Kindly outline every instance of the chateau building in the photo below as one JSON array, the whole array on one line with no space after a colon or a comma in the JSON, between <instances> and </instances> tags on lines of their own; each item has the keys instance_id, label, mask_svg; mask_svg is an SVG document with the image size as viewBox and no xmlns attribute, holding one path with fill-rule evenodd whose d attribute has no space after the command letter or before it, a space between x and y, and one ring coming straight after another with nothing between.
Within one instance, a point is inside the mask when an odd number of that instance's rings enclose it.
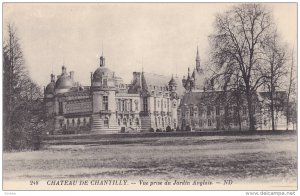
<instances>
[{"instance_id":1,"label":"chateau building","mask_svg":"<svg viewBox=\"0 0 300 196\"><path fill-rule=\"evenodd\" d=\"M246 97L239 92L234 90L228 91L219 90L214 88L214 81L206 76L201 66L199 53L197 47L196 65L191 76L189 67L187 77L182 79L182 84L185 88L185 92L180 103L178 110L179 127L183 130L191 131L192 130L196 131L209 130L249 130L248 113L248 109L246 99ZM256 129L261 130L270 130L271 128L270 104L269 93L267 92L258 92L253 99L253 110L256 123ZM276 93L277 100L275 102L275 117L276 122L275 125L276 129L286 129L286 118L284 114L284 100L286 100L286 93L282 91Z\"/></svg>"},{"instance_id":2,"label":"chateau building","mask_svg":"<svg viewBox=\"0 0 300 196\"><path fill-rule=\"evenodd\" d=\"M189 68L187 76L181 80L177 77L168 77L155 74L140 72L133 72L133 78L131 84L125 84L122 79L109 69L105 63L105 59L103 55L100 58L99 66L91 75L91 86L82 86L74 80L74 72L72 71L68 74L65 66L62 66L62 72L55 81L55 76L51 73L51 80L44 91L44 100L50 125L54 131L50 134L86 133L98 133L103 134L112 133L135 132L183 130L191 131L214 130L248 130L249 126L248 119L248 110L245 97L238 92L232 91L225 92L214 88L214 82L207 77L200 63L200 57L197 47L196 60L196 64L191 75ZM253 101L253 109L257 129L270 129L271 121L270 112L268 109L268 93L259 91ZM276 107L276 129L285 129L286 121L283 107ZM279 101L284 100L285 92L278 92L277 106L285 105Z\"/></svg>"},{"instance_id":3,"label":"chateau building","mask_svg":"<svg viewBox=\"0 0 300 196\"><path fill-rule=\"evenodd\" d=\"M119 77L106 66L103 54L100 58L99 66L91 76L91 86L83 87L74 81L74 72L67 73L65 65L63 66L61 75L57 75L57 79L55 82L55 76L51 73L51 81L44 90L44 98L50 125L53 127L53 134L62 134L83 132L106 133L132 132L151 131L163 131L176 129L178 125L178 118L177 109L184 91L177 76L171 78L164 76L141 72L133 72L133 79L131 84L125 84L121 78Z\"/></svg>"}]
</instances>

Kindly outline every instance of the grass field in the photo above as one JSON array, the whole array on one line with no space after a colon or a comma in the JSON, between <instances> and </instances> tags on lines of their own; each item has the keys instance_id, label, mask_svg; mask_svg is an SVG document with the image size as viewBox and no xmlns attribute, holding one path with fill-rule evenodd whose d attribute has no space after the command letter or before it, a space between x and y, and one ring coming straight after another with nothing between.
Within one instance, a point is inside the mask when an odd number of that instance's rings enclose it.
<instances>
[{"instance_id":1,"label":"grass field","mask_svg":"<svg viewBox=\"0 0 300 196\"><path fill-rule=\"evenodd\" d=\"M96 143L80 145L45 145L42 150L29 152L12 152L3 154L3 174L4 180L44 179L91 178L107 178L150 179L206 179L210 180L225 179L239 180L245 183L250 182L291 182L295 183L297 178L297 137L294 133L284 135L256 135L222 136L180 137L159 137L137 138L118 138L119 144L112 144L109 142ZM107 141L110 139L104 138L103 141Z\"/></svg>"}]
</instances>

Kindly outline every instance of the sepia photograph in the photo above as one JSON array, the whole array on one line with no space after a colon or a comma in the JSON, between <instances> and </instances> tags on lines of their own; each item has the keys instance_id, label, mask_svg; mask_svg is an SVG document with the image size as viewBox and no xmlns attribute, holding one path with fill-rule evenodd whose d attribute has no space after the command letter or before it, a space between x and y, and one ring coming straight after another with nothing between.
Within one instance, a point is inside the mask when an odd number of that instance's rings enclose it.
<instances>
[{"instance_id":1,"label":"sepia photograph","mask_svg":"<svg viewBox=\"0 0 300 196\"><path fill-rule=\"evenodd\" d=\"M31 190L170 190L243 191L285 191L283 195L294 195L298 189L297 74L298 52L297 45L298 11L297 2L283 3L228 3L68 3L15 3L3 2L2 7L2 99L3 103L2 118L2 191ZM249 195L258 195L265 192L249 192Z\"/></svg>"}]
</instances>

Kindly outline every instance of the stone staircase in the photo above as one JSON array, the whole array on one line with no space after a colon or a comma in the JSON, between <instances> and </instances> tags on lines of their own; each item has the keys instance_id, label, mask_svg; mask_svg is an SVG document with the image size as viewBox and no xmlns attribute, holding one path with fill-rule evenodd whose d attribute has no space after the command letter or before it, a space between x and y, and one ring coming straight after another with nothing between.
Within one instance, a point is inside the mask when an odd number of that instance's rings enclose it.
<instances>
[{"instance_id":1,"label":"stone staircase","mask_svg":"<svg viewBox=\"0 0 300 196\"><path fill-rule=\"evenodd\" d=\"M112 120L110 124L109 123L109 127L105 127L104 124L104 120L100 118L100 115L98 114L93 114L92 117L92 127L91 132L97 133L108 134L112 133L116 133L120 132L120 131L115 121L116 120Z\"/></svg>"}]
</instances>

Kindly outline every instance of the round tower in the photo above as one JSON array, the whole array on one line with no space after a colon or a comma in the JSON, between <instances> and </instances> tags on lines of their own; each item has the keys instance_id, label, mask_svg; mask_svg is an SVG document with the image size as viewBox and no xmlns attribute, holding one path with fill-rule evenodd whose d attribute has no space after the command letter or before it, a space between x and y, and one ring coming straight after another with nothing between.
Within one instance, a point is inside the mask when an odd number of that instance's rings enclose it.
<instances>
[{"instance_id":1,"label":"round tower","mask_svg":"<svg viewBox=\"0 0 300 196\"><path fill-rule=\"evenodd\" d=\"M92 84L91 88L92 96L92 103L93 107L92 112L93 112L92 117L92 132L102 133L103 134L112 133L116 133L120 130L117 130L116 115L116 106L115 101L116 91L114 75L105 65L105 59L102 54L100 58L100 65L95 71L92 76Z\"/></svg>"}]
</instances>

